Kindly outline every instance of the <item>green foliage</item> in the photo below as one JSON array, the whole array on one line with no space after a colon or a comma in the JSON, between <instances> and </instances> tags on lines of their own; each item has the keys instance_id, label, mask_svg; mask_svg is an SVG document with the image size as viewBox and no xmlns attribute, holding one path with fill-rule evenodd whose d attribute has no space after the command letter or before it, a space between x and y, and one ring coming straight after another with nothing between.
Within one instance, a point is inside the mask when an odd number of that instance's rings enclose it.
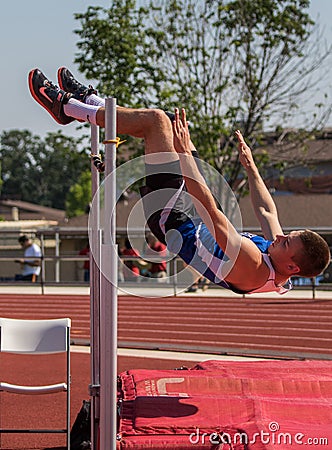
<instances>
[{"instance_id":1,"label":"green foliage","mask_svg":"<svg viewBox=\"0 0 332 450\"><path fill-rule=\"evenodd\" d=\"M79 23L76 62L88 79L99 80L97 87L101 95L116 97L120 105L135 107L157 107L172 110L176 107L185 107L191 124L191 136L203 158L225 176L231 186L241 195L246 192L245 183L239 181L241 174L233 132L239 127L254 150L261 145L265 123L279 124L281 130L298 111L301 95L310 95L313 77L318 69L329 60L332 48L324 48L318 40L312 44L313 22L307 12L310 0L158 0L137 2L133 0L111 0L109 8L89 7L85 13L75 15ZM88 170L90 164L83 141L65 136L61 133L50 133L43 139L26 130L12 130L1 133L0 166L0 189L2 198L14 198L66 210L70 216L84 213L90 200L91 182ZM303 130L291 137L293 143L302 145L313 130L329 118L328 99L326 95L322 102L317 102L317 112L311 125L303 124ZM143 145L134 139L127 139L126 145L118 149L118 163L123 163L129 153L135 157L143 153ZM259 166L268 166L268 154L260 152L256 158ZM280 163L280 170L286 167L288 163Z\"/></svg>"},{"instance_id":2,"label":"green foliage","mask_svg":"<svg viewBox=\"0 0 332 450\"><path fill-rule=\"evenodd\" d=\"M66 196L66 215L69 217L79 216L88 212L90 201L91 203L91 176L90 169L86 171L81 173L76 183L70 187L69 191Z\"/></svg>"},{"instance_id":3,"label":"green foliage","mask_svg":"<svg viewBox=\"0 0 332 450\"><path fill-rule=\"evenodd\" d=\"M100 80L97 88L101 94L115 96L121 104L132 105L132 98L136 97L136 106L142 106L140 99L141 92L145 81L141 79L141 67L146 49L144 43L144 31L141 25L144 15L144 9L135 9L135 0L114 0L109 9L98 7L89 7L85 14L76 14L76 18L81 22L81 29L75 31L81 38L77 45L79 52L75 60L79 65L80 70L86 74L87 78Z\"/></svg>"},{"instance_id":4,"label":"green foliage","mask_svg":"<svg viewBox=\"0 0 332 450\"><path fill-rule=\"evenodd\" d=\"M80 140L65 136L61 132L49 133L44 139L33 135L29 130L11 130L2 132L1 139L0 159L2 168L1 175L2 189L1 194L3 198L12 198L60 209L64 209L66 195L71 185L75 183L80 175L90 164L84 148Z\"/></svg>"},{"instance_id":5,"label":"green foliage","mask_svg":"<svg viewBox=\"0 0 332 450\"><path fill-rule=\"evenodd\" d=\"M134 0L112 0L109 9L89 7L86 13L77 15L82 27L75 32L79 35L77 62L87 77L100 80L98 87L101 93L117 96L119 104L126 106L157 106L171 111L175 106L185 107L192 125L191 135L204 159L219 169L234 187L241 169L237 160L233 132L239 127L250 142L258 142L264 123L273 120L276 124L283 117L285 126L292 114L296 113L300 96L310 88L310 77L331 53L331 49L316 52L308 45L314 25L307 12L309 0L154 0L145 8L139 7Z\"/></svg>"},{"instance_id":6,"label":"green foliage","mask_svg":"<svg viewBox=\"0 0 332 450\"><path fill-rule=\"evenodd\" d=\"M39 154L42 150L43 146L42 142L38 136L34 136L27 130L12 130L7 132L3 132L1 136L1 163L2 197L13 197L19 193L20 199L28 201L33 201L28 196L33 196L35 189L40 182L40 174L37 168L36 163Z\"/></svg>"}]
</instances>

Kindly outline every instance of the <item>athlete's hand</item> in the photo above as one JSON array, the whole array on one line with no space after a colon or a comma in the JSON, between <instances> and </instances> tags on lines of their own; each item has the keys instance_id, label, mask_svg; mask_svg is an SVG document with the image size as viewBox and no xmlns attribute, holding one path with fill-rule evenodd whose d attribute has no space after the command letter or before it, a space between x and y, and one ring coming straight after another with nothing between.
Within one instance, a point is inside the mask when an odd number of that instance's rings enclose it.
<instances>
[{"instance_id":1,"label":"athlete's hand","mask_svg":"<svg viewBox=\"0 0 332 450\"><path fill-rule=\"evenodd\" d=\"M254 161L251 149L249 147L244 140L243 136L239 130L238 129L235 133L235 134L238 140L239 159L242 165L245 169L248 169L254 165Z\"/></svg>"},{"instance_id":2,"label":"athlete's hand","mask_svg":"<svg viewBox=\"0 0 332 450\"><path fill-rule=\"evenodd\" d=\"M186 120L186 114L185 109L181 109L181 119L180 117L179 110L177 107L175 110L175 119L173 122L173 139L174 147L177 153L187 154L191 154L191 143L189 130L187 121Z\"/></svg>"}]
</instances>

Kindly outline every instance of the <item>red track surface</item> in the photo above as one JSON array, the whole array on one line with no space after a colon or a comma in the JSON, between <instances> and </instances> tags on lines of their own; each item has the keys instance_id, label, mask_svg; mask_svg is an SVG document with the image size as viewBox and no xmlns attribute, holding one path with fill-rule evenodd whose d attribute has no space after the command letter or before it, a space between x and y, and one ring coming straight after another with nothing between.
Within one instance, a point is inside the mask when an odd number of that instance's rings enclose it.
<instances>
[{"instance_id":1,"label":"red track surface","mask_svg":"<svg viewBox=\"0 0 332 450\"><path fill-rule=\"evenodd\" d=\"M332 359L332 302L325 300L297 300L251 299L194 297L163 298L159 299L119 296L119 342L121 346L155 348L173 348L225 353L241 353L248 352L252 354L280 355L296 357L312 356ZM16 318L45 318L72 317L72 338L78 342L87 341L89 337L89 297L81 295L74 296L44 295L7 295L0 295L0 316ZM53 406L49 407L44 398L40 399L1 393L0 398L0 426L23 426L36 421L42 411L43 426L62 426L64 414L61 396L55 400ZM83 399L88 399L88 386L90 381L89 354L72 353L72 398L71 412L73 421L78 413ZM1 435L0 447L2 450L56 448L64 444L64 436L32 435ZM174 368L184 364L191 367L194 363L183 360L160 360L120 357L118 363L118 371L139 368L151 369ZM14 356L1 354L1 375L9 378L14 374L16 383L27 379L27 372L33 363L32 358L26 357L22 364L17 363ZM44 357L38 367L41 375L44 370L53 375L54 367L50 365L47 357Z\"/></svg>"},{"instance_id":2,"label":"red track surface","mask_svg":"<svg viewBox=\"0 0 332 450\"><path fill-rule=\"evenodd\" d=\"M118 333L119 345L123 347L172 349L219 353L260 355L284 357L311 357L332 359L332 301L326 300L248 299L204 297L150 298L119 296L119 310ZM52 295L0 295L0 315L4 317L35 318L72 317L72 339L77 343L87 342L89 338L89 297L81 295L68 296Z\"/></svg>"},{"instance_id":3,"label":"red track surface","mask_svg":"<svg viewBox=\"0 0 332 450\"><path fill-rule=\"evenodd\" d=\"M65 411L64 406L65 399L63 393L50 396L26 396L0 393L0 427L24 427L60 428L64 426ZM57 364L51 365L48 356L38 356L38 370L40 379L30 376L29 368L37 360L25 356L19 363L15 356L1 354L1 378L18 383L37 384L54 379L55 382L62 379ZM71 373L72 377L71 390L71 422L73 423L84 399L89 399L88 388L90 381L90 355L86 353L71 353ZM34 449L63 450L65 439L64 435L10 434L3 434L0 438L0 450L26 450ZM183 360L157 360L142 358L118 357L118 373L131 369L171 369L185 365L190 368L194 363Z\"/></svg>"}]
</instances>

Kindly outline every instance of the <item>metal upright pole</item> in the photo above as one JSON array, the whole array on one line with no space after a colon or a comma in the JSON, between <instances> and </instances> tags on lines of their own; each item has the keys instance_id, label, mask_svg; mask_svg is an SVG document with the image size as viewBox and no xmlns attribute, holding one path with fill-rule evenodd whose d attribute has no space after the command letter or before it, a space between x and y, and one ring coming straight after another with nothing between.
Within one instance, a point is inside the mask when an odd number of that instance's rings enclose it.
<instances>
[{"instance_id":1,"label":"metal upright pole","mask_svg":"<svg viewBox=\"0 0 332 450\"><path fill-rule=\"evenodd\" d=\"M99 399L100 381L100 247L101 243L99 186L100 180L99 173L96 168L91 157L91 179L93 206L90 222L90 323L90 358L91 382L90 386L91 406L91 450L98 450L98 434L100 411ZM98 154L99 148L99 128L95 125L91 125L91 155Z\"/></svg>"},{"instance_id":2,"label":"metal upright pole","mask_svg":"<svg viewBox=\"0 0 332 450\"><path fill-rule=\"evenodd\" d=\"M40 275L41 279L41 292L43 296L45 294L44 289L46 276L45 269L46 268L45 263L45 242L44 235L42 232L40 237L41 247L41 255L42 253L41 260L41 271Z\"/></svg>"},{"instance_id":3,"label":"metal upright pole","mask_svg":"<svg viewBox=\"0 0 332 450\"><path fill-rule=\"evenodd\" d=\"M59 260L60 252L60 241L59 234L57 231L55 234L55 257L56 255L55 264L55 282L58 283L60 282L60 258Z\"/></svg>"},{"instance_id":4,"label":"metal upright pole","mask_svg":"<svg viewBox=\"0 0 332 450\"><path fill-rule=\"evenodd\" d=\"M116 195L116 181L115 177L116 159L116 98L106 98L105 125L105 189L104 196L105 200L104 231L103 242L101 246L101 319L100 323L101 329L100 354L101 363L100 368L100 450L116 450L117 423L117 411L116 407L117 397L117 268L117 261L118 255L116 243L116 219L115 215Z\"/></svg>"}]
</instances>

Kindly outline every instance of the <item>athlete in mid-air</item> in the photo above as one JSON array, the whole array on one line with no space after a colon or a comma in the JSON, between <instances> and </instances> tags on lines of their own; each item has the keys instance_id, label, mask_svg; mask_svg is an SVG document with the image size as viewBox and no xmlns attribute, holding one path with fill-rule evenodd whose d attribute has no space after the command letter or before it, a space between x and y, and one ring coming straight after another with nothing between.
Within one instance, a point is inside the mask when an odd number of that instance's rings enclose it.
<instances>
[{"instance_id":1,"label":"athlete in mid-air","mask_svg":"<svg viewBox=\"0 0 332 450\"><path fill-rule=\"evenodd\" d=\"M314 277L321 273L330 261L329 247L321 236L310 230L291 231L287 236L282 231L275 204L259 173L251 152L240 132L236 131L240 161L247 173L252 204L261 226L263 237L246 233L238 233L222 211L218 207L203 177L195 147L191 140L185 112L177 109L171 121L164 111L157 109L133 109L117 106L117 132L145 139L146 184L141 192L148 224L152 232L160 241L165 243L170 251L177 254L187 263L212 282L239 293L277 292L284 293L289 289L291 276ZM64 125L76 120L92 123L101 127L105 126L105 102L91 86L87 87L77 81L68 69L61 67L58 71L59 88L48 80L38 68L29 72L29 88L34 99L51 114L57 122Z\"/></svg>"}]
</instances>

